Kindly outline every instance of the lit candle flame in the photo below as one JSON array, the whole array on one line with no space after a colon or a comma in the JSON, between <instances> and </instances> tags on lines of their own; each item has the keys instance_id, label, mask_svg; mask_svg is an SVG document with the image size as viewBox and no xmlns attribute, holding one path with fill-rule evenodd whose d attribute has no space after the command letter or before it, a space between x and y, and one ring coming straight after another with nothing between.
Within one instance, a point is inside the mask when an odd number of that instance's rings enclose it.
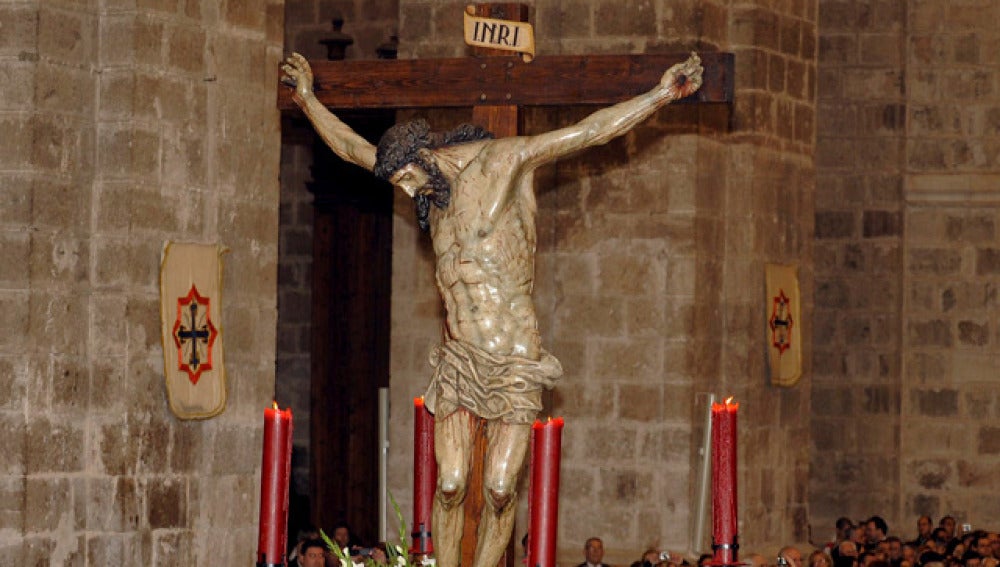
<instances>
[{"instance_id":1,"label":"lit candle flame","mask_svg":"<svg viewBox=\"0 0 1000 567\"><path fill-rule=\"evenodd\" d=\"M734 396L731 396L725 399L725 405L731 405L732 402L734 398Z\"/></svg>"},{"instance_id":2,"label":"lit candle flame","mask_svg":"<svg viewBox=\"0 0 1000 567\"><path fill-rule=\"evenodd\" d=\"M279 408L279 407L276 401L272 401L272 406L274 410L278 410Z\"/></svg>"}]
</instances>

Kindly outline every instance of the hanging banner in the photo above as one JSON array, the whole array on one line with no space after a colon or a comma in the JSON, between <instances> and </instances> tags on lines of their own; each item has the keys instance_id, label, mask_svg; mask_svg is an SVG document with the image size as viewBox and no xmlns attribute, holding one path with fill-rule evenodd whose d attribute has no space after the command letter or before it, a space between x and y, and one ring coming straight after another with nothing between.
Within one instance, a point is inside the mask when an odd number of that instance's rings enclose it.
<instances>
[{"instance_id":1,"label":"hanging banner","mask_svg":"<svg viewBox=\"0 0 1000 567\"><path fill-rule=\"evenodd\" d=\"M496 49L521 53L523 61L530 62L534 57L535 50L533 28L530 23L481 17L476 15L474 6L468 5L464 14L464 33L465 43L470 46Z\"/></svg>"},{"instance_id":2,"label":"hanging banner","mask_svg":"<svg viewBox=\"0 0 1000 567\"><path fill-rule=\"evenodd\" d=\"M206 419L219 414L225 409L226 391L223 350L221 308L222 270L221 255L227 251L223 246L166 242L162 253L160 277L161 313L161 332L167 393L171 410L179 419Z\"/></svg>"},{"instance_id":3,"label":"hanging banner","mask_svg":"<svg viewBox=\"0 0 1000 567\"><path fill-rule=\"evenodd\" d=\"M771 381L776 386L794 386L798 381L802 372L801 328L800 307L801 299L798 282L797 267L792 265L766 264L766 302L767 324L766 331L768 357Z\"/></svg>"}]
</instances>

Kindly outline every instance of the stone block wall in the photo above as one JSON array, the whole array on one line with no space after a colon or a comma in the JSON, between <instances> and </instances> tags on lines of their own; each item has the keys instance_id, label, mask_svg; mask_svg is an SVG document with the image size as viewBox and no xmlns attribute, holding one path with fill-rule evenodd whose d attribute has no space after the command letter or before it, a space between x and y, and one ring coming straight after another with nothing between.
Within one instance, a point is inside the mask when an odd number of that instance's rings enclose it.
<instances>
[{"instance_id":1,"label":"stone block wall","mask_svg":"<svg viewBox=\"0 0 1000 567\"><path fill-rule=\"evenodd\" d=\"M709 385L698 380L698 366L692 355L698 253L695 246L698 213L696 177L699 170L699 141L691 134L668 134L671 121L664 113L622 138L553 165L536 183L540 199L536 296L545 343L563 362L565 376L552 395L551 412L568 420L564 431L559 543L566 562L579 558L585 538L595 535L603 538L612 562L623 563L649 545L685 548L692 509L690 493L696 475L690 458L697 440L693 426L702 414ZM566 125L582 117L588 108L559 117ZM564 124L537 120L539 132Z\"/></svg>"},{"instance_id":2,"label":"stone block wall","mask_svg":"<svg viewBox=\"0 0 1000 567\"><path fill-rule=\"evenodd\" d=\"M878 512L887 518L893 531L912 537L918 515L951 515L980 527L992 521L997 485L993 422L996 418L997 304L995 293L997 271L993 268L1000 176L997 63L990 55L1000 40L996 28L1000 10L993 2L856 2L821 2L820 101L816 232L818 308L816 386L813 395L813 472L810 497L814 523L829 537L836 517L845 513L856 519Z\"/></svg>"},{"instance_id":3,"label":"stone block wall","mask_svg":"<svg viewBox=\"0 0 1000 567\"><path fill-rule=\"evenodd\" d=\"M902 411L900 488L902 517L909 527L918 514L953 515L961 522L981 527L995 525L1000 479L995 473L1000 462L996 425L1000 410L997 388L1000 353L1000 308L996 292L1000 279L998 223L1000 219L1000 63L994 55L1000 44L1000 7L994 2L940 2L915 3L909 6L906 57L908 105L906 143L904 305L901 333L904 354L900 400Z\"/></svg>"},{"instance_id":4,"label":"stone block wall","mask_svg":"<svg viewBox=\"0 0 1000 567\"><path fill-rule=\"evenodd\" d=\"M282 1L205 3L189 2L97 3L53 0L6 3L1 8L0 121L6 126L0 154L0 300L7 339L0 344L0 519L0 563L7 565L250 564L255 556L262 410L273 396L279 137L274 91L281 36ZM165 240L226 244L223 315L230 402L224 414L209 421L180 422L167 409L159 332L158 265Z\"/></svg>"},{"instance_id":5,"label":"stone block wall","mask_svg":"<svg viewBox=\"0 0 1000 567\"><path fill-rule=\"evenodd\" d=\"M320 41L330 38L333 30L332 22L336 17L345 20L341 31L353 39L354 43L345 50L346 59L375 59L376 49L398 33L399 11L399 0L285 0L285 51L297 51L310 59L326 59L327 49Z\"/></svg>"},{"instance_id":6,"label":"stone block wall","mask_svg":"<svg viewBox=\"0 0 1000 567\"><path fill-rule=\"evenodd\" d=\"M773 553L782 545L807 541L809 535L807 489L810 465L808 453L812 351L814 279L811 235L816 180L814 163L816 107L817 1L733 3L728 14L728 49L735 53L737 62L734 128L729 136L720 139L728 145L705 155L698 181L699 192L705 188L704 223L699 239L705 282L721 281L718 294L701 303L695 319L704 323L722 316L717 328L704 333L700 350L709 370L720 377L719 393L734 394L741 402L741 461L744 465L740 478L741 552ZM769 337L767 326L772 303L763 290L765 263L788 264L797 266L801 296L802 375L795 387L770 386L766 357L761 355ZM725 186L723 203L713 202L712 187ZM726 339L717 347L716 333Z\"/></svg>"},{"instance_id":7,"label":"stone block wall","mask_svg":"<svg viewBox=\"0 0 1000 567\"><path fill-rule=\"evenodd\" d=\"M813 416L811 421L812 471L809 491L814 542L824 542L833 536L836 518L847 515L856 521L879 513L897 528L900 417L901 343L899 333L903 303L903 187L906 170L904 158L907 107L903 61L906 45L906 2L823 2L819 6L820 20L816 213L815 224L816 294L815 381L812 393Z\"/></svg>"},{"instance_id":8,"label":"stone block wall","mask_svg":"<svg viewBox=\"0 0 1000 567\"><path fill-rule=\"evenodd\" d=\"M283 125L281 155L280 227L277 290L278 307L275 398L282 407L291 407L296 420L293 435L293 490L298 495L307 495L309 491L310 390L311 378L311 340L313 233L313 213L312 196L306 188L311 178L309 167L312 162L312 135L302 123L294 127L286 121Z\"/></svg>"},{"instance_id":9,"label":"stone block wall","mask_svg":"<svg viewBox=\"0 0 1000 567\"><path fill-rule=\"evenodd\" d=\"M535 178L539 205L535 296L544 345L564 363L565 378L547 401L546 413L566 417L558 562L572 565L580 560L586 537L603 536L610 563L628 564L650 545L685 550L690 535L701 429L706 393L733 394L742 400L741 517L743 550L768 550L806 538L811 327L805 327L805 374L799 386L785 390L768 385L764 355L764 262L799 263L806 320L812 309L811 235L813 222L816 23L816 2L794 2L763 6L697 1L552 1L531 3L541 54L653 52L717 49L737 51L737 100L731 133L726 109L668 108L627 136L540 170ZM428 377L427 353L441 335L441 304L433 284L432 255L427 238L416 230L411 201L398 196L395 235L392 345L392 458L408 463L412 420L409 400L422 392ZM466 52L458 33L462 2L401 1L401 57L461 56ZM526 119L528 132L541 132L579 120L593 108L532 109ZM409 470L404 466L390 471L390 485L405 510L409 506ZM429 117L436 128L446 128L467 117L441 113Z\"/></svg>"}]
</instances>

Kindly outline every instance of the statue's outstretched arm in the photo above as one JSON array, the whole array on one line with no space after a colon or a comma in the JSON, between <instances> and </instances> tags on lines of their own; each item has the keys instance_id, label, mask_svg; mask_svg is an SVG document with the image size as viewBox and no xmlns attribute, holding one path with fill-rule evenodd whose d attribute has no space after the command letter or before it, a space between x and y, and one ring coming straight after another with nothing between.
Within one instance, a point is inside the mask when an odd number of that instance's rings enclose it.
<instances>
[{"instance_id":1,"label":"statue's outstretched arm","mask_svg":"<svg viewBox=\"0 0 1000 567\"><path fill-rule=\"evenodd\" d=\"M703 69L700 58L693 52L687 61L673 66L664 73L659 84L651 90L631 99L595 112L574 125L539 135L521 139L521 152L526 168L531 169L581 149L606 143L612 139L628 132L664 105L692 94L701 86Z\"/></svg>"},{"instance_id":2,"label":"statue's outstretched arm","mask_svg":"<svg viewBox=\"0 0 1000 567\"><path fill-rule=\"evenodd\" d=\"M298 104L319 134L335 154L345 160L370 170L374 169L376 151L374 146L341 121L317 100L313 91L313 75L307 60L300 54L294 53L285 60L281 67L283 74L281 79L284 84L294 87L293 100Z\"/></svg>"}]
</instances>

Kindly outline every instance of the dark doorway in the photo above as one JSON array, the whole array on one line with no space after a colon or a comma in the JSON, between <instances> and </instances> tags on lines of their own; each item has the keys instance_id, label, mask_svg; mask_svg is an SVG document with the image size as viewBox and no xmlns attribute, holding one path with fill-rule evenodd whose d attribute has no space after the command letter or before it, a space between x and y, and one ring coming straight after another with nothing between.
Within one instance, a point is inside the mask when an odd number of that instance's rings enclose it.
<instances>
[{"instance_id":1,"label":"dark doorway","mask_svg":"<svg viewBox=\"0 0 1000 567\"><path fill-rule=\"evenodd\" d=\"M309 186L314 195L311 382L310 462L311 522L329 533L338 522L347 522L358 542L373 543L378 536L378 454L378 389L389 385L391 272L392 268L392 188L367 171L338 159L317 136L314 146L313 183ZM394 121L394 111L338 112L338 116L360 134L374 143Z\"/></svg>"}]
</instances>

